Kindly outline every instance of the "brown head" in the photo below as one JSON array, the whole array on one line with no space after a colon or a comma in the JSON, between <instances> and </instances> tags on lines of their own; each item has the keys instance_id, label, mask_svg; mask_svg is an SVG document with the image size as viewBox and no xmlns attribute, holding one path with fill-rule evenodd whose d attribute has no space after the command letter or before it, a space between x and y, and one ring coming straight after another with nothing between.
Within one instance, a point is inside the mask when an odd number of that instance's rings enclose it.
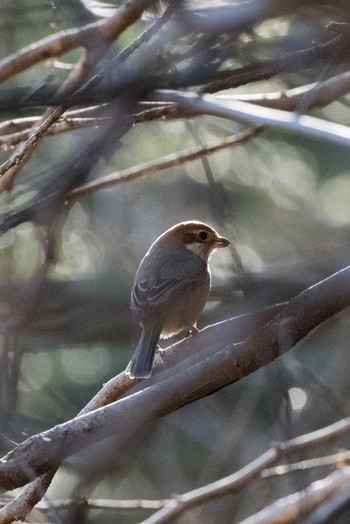
<instances>
[{"instance_id":1,"label":"brown head","mask_svg":"<svg viewBox=\"0 0 350 524\"><path fill-rule=\"evenodd\" d=\"M211 226L197 221L190 221L177 224L168 230L159 237L175 243L179 243L202 258L207 261L214 250L218 248L226 247L230 245L230 241L224 237L220 236Z\"/></svg>"}]
</instances>

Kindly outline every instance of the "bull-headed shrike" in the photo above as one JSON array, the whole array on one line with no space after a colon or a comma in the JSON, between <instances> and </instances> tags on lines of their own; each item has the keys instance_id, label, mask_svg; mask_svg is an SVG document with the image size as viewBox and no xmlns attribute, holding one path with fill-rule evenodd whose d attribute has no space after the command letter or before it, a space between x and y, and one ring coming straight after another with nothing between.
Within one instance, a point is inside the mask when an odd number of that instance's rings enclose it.
<instances>
[{"instance_id":1,"label":"bull-headed shrike","mask_svg":"<svg viewBox=\"0 0 350 524\"><path fill-rule=\"evenodd\" d=\"M136 274L131 296L131 308L134 319L142 328L142 333L138 344L126 371L131 378L146 378L151 375L155 352L160 337L165 338L175 335L185 330L190 331L196 330L196 323L208 297L211 283L210 271L208 263L210 257L215 249L229 246L231 241L221 236L210 226L200 222L192 221L179 223L166 231L153 243L141 262Z\"/></svg>"}]
</instances>

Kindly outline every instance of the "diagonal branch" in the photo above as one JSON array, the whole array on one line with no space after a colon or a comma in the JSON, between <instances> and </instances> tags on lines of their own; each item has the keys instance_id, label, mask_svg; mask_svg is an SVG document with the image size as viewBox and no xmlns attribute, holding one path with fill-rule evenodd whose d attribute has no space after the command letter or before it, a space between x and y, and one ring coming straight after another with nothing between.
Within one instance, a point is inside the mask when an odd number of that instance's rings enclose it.
<instances>
[{"instance_id":1,"label":"diagonal branch","mask_svg":"<svg viewBox=\"0 0 350 524\"><path fill-rule=\"evenodd\" d=\"M307 488L301 491L289 495L276 501L255 514L242 521L241 524L269 524L282 522L286 524L290 523L294 523L303 516L316 508L322 504L328 499L336 495L344 492L344 490L348 491L350 486L350 467L345 468L334 472L323 479L314 482Z\"/></svg>"},{"instance_id":2,"label":"diagonal branch","mask_svg":"<svg viewBox=\"0 0 350 524\"><path fill-rule=\"evenodd\" d=\"M325 107L349 93L350 89L350 72L345 72L324 81L298 87L290 90L265 93L231 95L216 95L219 102L240 101L284 111L298 111L300 107L309 109ZM56 123L47 130L47 136L88 127L96 127L102 124L107 120L111 118L106 111L106 106L97 106L83 110L67 112L62 120ZM3 122L0 126L0 145L7 146L15 145L28 139L32 130L28 127L38 123L40 117L26 117ZM142 123L159 119L171 120L181 118L198 116L197 114L183 109L179 106L174 104L162 105L158 107L148 103L151 107L129 117L133 124Z\"/></svg>"},{"instance_id":3,"label":"diagonal branch","mask_svg":"<svg viewBox=\"0 0 350 524\"><path fill-rule=\"evenodd\" d=\"M291 440L277 444L241 469L230 475L181 495L177 495L162 508L154 514L142 522L142 524L164 524L178 517L190 509L226 495L237 493L249 485L251 481L260 477L265 470L278 462L283 458L287 458L294 454L322 445L326 442L334 441L340 438L344 433L350 431L350 419L348 418L314 432L309 433ZM348 466L339 477L350 482L350 468ZM332 488L339 489L339 482L338 484ZM295 503L293 509L297 511L296 505ZM320 503L325 499L321 498ZM327 492L328 496L332 493Z\"/></svg>"},{"instance_id":4,"label":"diagonal branch","mask_svg":"<svg viewBox=\"0 0 350 524\"><path fill-rule=\"evenodd\" d=\"M180 153L174 153L161 158L155 161L149 162L116 172L87 183L76 188L66 195L68 199L78 198L95 191L108 187L131 181L146 175L150 175L158 172L162 170L181 165L187 162L196 160L204 155L212 154L230 146L244 143L258 134L264 128L261 126L253 127L204 147L194 147L186 150Z\"/></svg>"},{"instance_id":5,"label":"diagonal branch","mask_svg":"<svg viewBox=\"0 0 350 524\"><path fill-rule=\"evenodd\" d=\"M31 481L24 488L22 492L0 509L0 524L9 524L16 520L24 520L27 515L40 500L42 499L50 485L53 478L59 466L57 466ZM115 401L123 395L134 386L133 381L130 380L128 376L123 373L107 382L104 386L81 411L78 416L86 413Z\"/></svg>"},{"instance_id":6,"label":"diagonal branch","mask_svg":"<svg viewBox=\"0 0 350 524\"><path fill-rule=\"evenodd\" d=\"M165 90L163 91L157 91L153 94L158 101L170 102L174 102L185 108L202 115L210 115L226 119L235 121L239 120L253 124L268 125L287 131L292 131L304 136L324 140L350 147L350 129L344 125L334 123L306 115L302 115L265 107L261 107L245 102L234 100L227 102L219 102L216 97L209 95L198 96L196 93L190 92L183 94L177 91Z\"/></svg>"},{"instance_id":7,"label":"diagonal branch","mask_svg":"<svg viewBox=\"0 0 350 524\"><path fill-rule=\"evenodd\" d=\"M49 58L55 58L79 46L89 46L89 42L93 41L96 35L102 36L108 41L113 41L124 30L142 16L140 15L156 0L129 0L122 4L119 8L114 16L102 20L82 27L59 32L36 42L7 57L0 61L0 83L38 63Z\"/></svg>"},{"instance_id":8,"label":"diagonal branch","mask_svg":"<svg viewBox=\"0 0 350 524\"><path fill-rule=\"evenodd\" d=\"M255 332L245 341L235 344L231 338L225 336L230 328L230 321L225 325L219 324L212 326L190 341L185 341L182 347L193 350L197 340L202 345L202 351L193 354L187 359L179 361L183 356L180 343L176 352L172 351L168 360L166 350L164 357L166 365L178 364L169 377L164 373L159 373L157 382L147 387L137 394L131 395L105 407L59 425L38 435L34 435L19 445L0 461L0 486L4 489L13 489L31 480L34 475L40 475L49 469L57 466L66 457L94 442L113 435L116 439L116 446L124 446L141 426L198 399L210 394L266 365L291 348L317 326L350 304L350 266L298 295L287 304L279 315Z\"/></svg>"},{"instance_id":9,"label":"diagonal branch","mask_svg":"<svg viewBox=\"0 0 350 524\"><path fill-rule=\"evenodd\" d=\"M64 96L68 95L81 86L83 82L87 79L100 59L104 54L109 45L128 27L139 18L145 9L155 1L153 0L127 0L118 10L114 16L99 23L95 28L96 30L95 37L92 41L95 45L93 48L89 39L83 44L87 51L76 65L58 91L57 96ZM22 161L27 160L40 140L51 126L60 118L66 109L62 104L60 106L48 109L41 120L21 147L4 163L0 167L0 178L1 176L0 192L10 189L17 174L18 174ZM96 39L99 45L96 45Z\"/></svg>"}]
</instances>

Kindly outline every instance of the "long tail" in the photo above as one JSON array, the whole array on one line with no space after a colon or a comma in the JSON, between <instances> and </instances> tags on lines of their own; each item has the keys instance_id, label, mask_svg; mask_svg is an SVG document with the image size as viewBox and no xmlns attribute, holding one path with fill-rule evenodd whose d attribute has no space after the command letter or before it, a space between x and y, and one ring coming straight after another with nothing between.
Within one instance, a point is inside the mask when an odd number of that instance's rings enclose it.
<instances>
[{"instance_id":1,"label":"long tail","mask_svg":"<svg viewBox=\"0 0 350 524\"><path fill-rule=\"evenodd\" d=\"M151 375L155 353L160 335L161 329L153 325L143 330L138 344L130 362L125 372L132 378L146 378Z\"/></svg>"}]
</instances>

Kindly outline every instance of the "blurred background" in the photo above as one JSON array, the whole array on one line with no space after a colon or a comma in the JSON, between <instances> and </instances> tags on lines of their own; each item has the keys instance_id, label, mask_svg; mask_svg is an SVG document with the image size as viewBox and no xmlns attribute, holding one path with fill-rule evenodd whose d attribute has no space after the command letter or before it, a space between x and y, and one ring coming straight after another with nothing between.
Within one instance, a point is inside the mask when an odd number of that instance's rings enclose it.
<instances>
[{"instance_id":1,"label":"blurred background","mask_svg":"<svg viewBox=\"0 0 350 524\"><path fill-rule=\"evenodd\" d=\"M80 183L196 146L209 144L247 129L243 124L208 117L159 119L134 125L112 136L106 149L101 146L97 155L92 145L100 129L92 127L44 137L17 177L11 190L0 194L0 210L3 226L0 241L0 361L0 444L3 455L17 442L75 416L104 383L126 367L141 331L133 322L129 308L130 291L139 262L156 236L179 221L193 219L207 222L232 241L235 247L212 256L213 289L198 323L199 327L287 300L348 264L350 211L350 150L342 146L265 128L251 140L181 165L98 191L65 204L64 192ZM50 514L36 514L34 522L133 523L146 518L151 512L140 509L114 510L77 507L63 512L53 503L57 499L167 499L228 475L266 451L275 442L311 431L349 414L349 316L347 310L320 328L280 360L238 382L145 428L120 454L109 439L67 460L58 472L46 498ZM171 71L186 68L186 57L195 63L189 73L195 76L199 62L222 65L210 70L210 80L220 80L226 68L230 72L268 60L283 61L288 53L326 43L333 36L326 27L329 22L349 23L350 9L346 2L305 2L287 11L270 11L273 2L266 2L266 14L230 33L230 26L206 37L197 28L196 39L190 31L157 56L152 56L154 69L159 62L159 75L147 69L151 87L177 87L180 81ZM2 0L0 10L0 38L1 60L44 37L109 16L118 2L104 8L97 2ZM178 522L225 523L238 522L275 499L301 489L334 469L334 465L261 478L240 494L227 496L185 514ZM26 103L34 93L37 98L60 85L80 56L80 48L65 55L37 64L3 82L0 93L2 122L42 115L46 102ZM336 52L299 68L281 68L277 75L219 90L222 95L281 92L348 71L348 57ZM48 189L60 184L59 177L70 177L81 151L85 151L84 176L62 188L59 225L47 255L47 229L57 211L41 215ZM348 126L350 122L350 98L345 95L324 107L309 111L313 116ZM114 54L125 48L169 7L165 3L130 27L115 44ZM185 2L186 9L199 10L205 24L211 9L225 8L236 24L236 13L243 9L240 2L202 2ZM140 76L135 81L138 87L143 77L141 54L129 60ZM2 142L0 161L5 162L17 147ZM192 76L183 87L204 86L209 83ZM340 449L337 445L311 454L331 454ZM264 2L256 0L248 4L257 10L264 8ZM10 93L18 103L5 108ZM308 111L308 100L299 110ZM82 103L75 103L74 108L87 107Z\"/></svg>"}]
</instances>

